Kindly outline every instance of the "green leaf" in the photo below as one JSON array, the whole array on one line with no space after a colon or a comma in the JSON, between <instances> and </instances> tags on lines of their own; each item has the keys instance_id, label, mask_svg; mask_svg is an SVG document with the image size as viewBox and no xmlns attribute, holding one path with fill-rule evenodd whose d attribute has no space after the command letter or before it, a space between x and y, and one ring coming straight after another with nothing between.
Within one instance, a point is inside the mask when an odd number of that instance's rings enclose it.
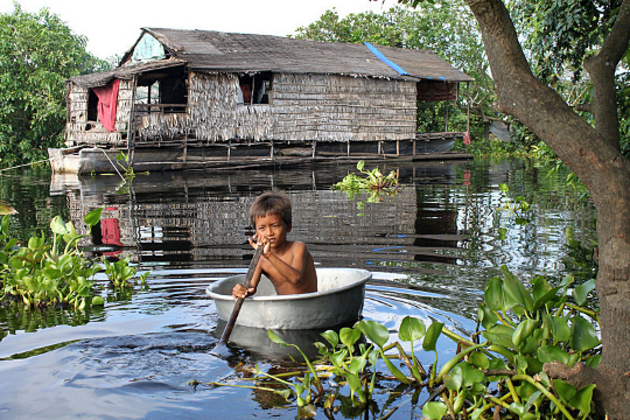
<instances>
[{"instance_id":1,"label":"green leaf","mask_svg":"<svg viewBox=\"0 0 630 420\"><path fill-rule=\"evenodd\" d=\"M508 269L505 265L500 267L504 275L504 287L506 295L522 306L528 311L533 311L533 301L530 294L523 285Z\"/></svg>"},{"instance_id":2,"label":"green leaf","mask_svg":"<svg viewBox=\"0 0 630 420\"><path fill-rule=\"evenodd\" d=\"M445 404L441 402L435 402L431 401L426 403L422 410L422 415L428 419L435 420L441 420L445 416L447 412L447 408Z\"/></svg>"},{"instance_id":3,"label":"green leaf","mask_svg":"<svg viewBox=\"0 0 630 420\"><path fill-rule=\"evenodd\" d=\"M361 331L357 329L351 328L342 328L339 333L339 337L342 343L352 350L354 345L361 337Z\"/></svg>"},{"instance_id":4,"label":"green leaf","mask_svg":"<svg viewBox=\"0 0 630 420\"><path fill-rule=\"evenodd\" d=\"M105 302L105 300L100 296L94 296L92 299L92 306L104 306Z\"/></svg>"},{"instance_id":5,"label":"green leaf","mask_svg":"<svg viewBox=\"0 0 630 420\"><path fill-rule=\"evenodd\" d=\"M369 340L376 344L378 347L382 348L385 344L389 338L389 332L387 328L383 325L375 321L367 320L356 322L354 327L359 329L367 338Z\"/></svg>"},{"instance_id":6,"label":"green leaf","mask_svg":"<svg viewBox=\"0 0 630 420\"><path fill-rule=\"evenodd\" d=\"M420 319L408 316L405 316L402 321L399 330L399 337L402 341L406 341L411 342L418 340L425 336L426 332L426 326Z\"/></svg>"},{"instance_id":7,"label":"green leaf","mask_svg":"<svg viewBox=\"0 0 630 420\"><path fill-rule=\"evenodd\" d=\"M568 364L569 360L569 353L555 346L551 345L547 345L542 347L538 350L538 357L541 363L546 363L559 362L564 364Z\"/></svg>"},{"instance_id":8,"label":"green leaf","mask_svg":"<svg viewBox=\"0 0 630 420\"><path fill-rule=\"evenodd\" d=\"M434 322L429 326L423 342L423 349L426 351L436 351L436 344L438 339L442 332L443 327L444 323Z\"/></svg>"},{"instance_id":9,"label":"green leaf","mask_svg":"<svg viewBox=\"0 0 630 420\"><path fill-rule=\"evenodd\" d=\"M90 227L94 226L99 222L101 214L104 209L105 208L101 207L93 210L87 213L84 218L84 222Z\"/></svg>"},{"instance_id":10,"label":"green leaf","mask_svg":"<svg viewBox=\"0 0 630 420\"><path fill-rule=\"evenodd\" d=\"M532 333L536 325L535 321L530 319L526 319L517 326L511 337L512 341L516 346L520 346Z\"/></svg>"},{"instance_id":11,"label":"green leaf","mask_svg":"<svg viewBox=\"0 0 630 420\"><path fill-rule=\"evenodd\" d=\"M595 289L595 280L590 280L585 282L581 285L574 288L572 294L577 304L581 306L585 304L588 295L591 291Z\"/></svg>"},{"instance_id":12,"label":"green leaf","mask_svg":"<svg viewBox=\"0 0 630 420\"><path fill-rule=\"evenodd\" d=\"M481 304L478 310L478 317L481 324L485 329L489 329L497 323L498 319L497 315L490 309L487 305Z\"/></svg>"},{"instance_id":13,"label":"green leaf","mask_svg":"<svg viewBox=\"0 0 630 420\"><path fill-rule=\"evenodd\" d=\"M572 333L571 345L574 351L583 351L591 349L600 344L600 340L597 336L596 331L593 325L585 319L580 316L576 316L572 318Z\"/></svg>"},{"instance_id":14,"label":"green leaf","mask_svg":"<svg viewBox=\"0 0 630 420\"><path fill-rule=\"evenodd\" d=\"M326 339L331 346L334 352L339 342L339 338L337 332L333 330L328 330L324 332L320 334L320 335Z\"/></svg>"},{"instance_id":15,"label":"green leaf","mask_svg":"<svg viewBox=\"0 0 630 420\"><path fill-rule=\"evenodd\" d=\"M586 386L579 390L573 398L567 403L574 408L578 409L585 418L589 414L591 410L591 406L593 391L597 385L592 384Z\"/></svg>"},{"instance_id":16,"label":"green leaf","mask_svg":"<svg viewBox=\"0 0 630 420\"><path fill-rule=\"evenodd\" d=\"M564 381L556 378L553 382L553 386L557 393L564 402L567 403L577 394L576 388L572 385Z\"/></svg>"},{"instance_id":17,"label":"green leaf","mask_svg":"<svg viewBox=\"0 0 630 420\"><path fill-rule=\"evenodd\" d=\"M488 357L483 352L477 351L472 353L469 356L469 362L478 368L486 370L490 368L490 361Z\"/></svg>"},{"instance_id":18,"label":"green leaf","mask_svg":"<svg viewBox=\"0 0 630 420\"><path fill-rule=\"evenodd\" d=\"M277 335L274 331L270 330L268 330L268 336L271 341L275 343L280 344L284 346L289 346L289 344L284 340Z\"/></svg>"},{"instance_id":19,"label":"green leaf","mask_svg":"<svg viewBox=\"0 0 630 420\"><path fill-rule=\"evenodd\" d=\"M51 220L50 225L50 227L52 232L58 235L64 235L68 233L65 224L61 218L60 216L56 216Z\"/></svg>"},{"instance_id":20,"label":"green leaf","mask_svg":"<svg viewBox=\"0 0 630 420\"><path fill-rule=\"evenodd\" d=\"M486 284L484 294L484 298L485 302L492 311L500 311L505 310L504 294L503 285L503 280L498 277L494 277Z\"/></svg>"},{"instance_id":21,"label":"green leaf","mask_svg":"<svg viewBox=\"0 0 630 420\"><path fill-rule=\"evenodd\" d=\"M546 319L550 326L552 335L554 339L557 343L564 342L568 341L571 337L571 329L568 324L567 320L561 316L557 316L547 315Z\"/></svg>"}]
</instances>

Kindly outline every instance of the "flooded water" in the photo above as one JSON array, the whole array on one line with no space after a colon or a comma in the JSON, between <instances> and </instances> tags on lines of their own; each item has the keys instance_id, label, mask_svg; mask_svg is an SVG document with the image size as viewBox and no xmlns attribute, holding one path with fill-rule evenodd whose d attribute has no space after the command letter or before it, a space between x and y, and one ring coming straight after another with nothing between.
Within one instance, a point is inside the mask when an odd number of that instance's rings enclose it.
<instances>
[{"instance_id":1,"label":"flooded water","mask_svg":"<svg viewBox=\"0 0 630 420\"><path fill-rule=\"evenodd\" d=\"M0 418L22 419L83 417L105 419L296 418L296 406L279 404L266 395L244 388L207 386L203 383L235 379L236 363L276 364L285 351L266 341L266 331L234 330L235 355L227 360L211 355L222 327L212 300L205 293L206 286L227 276L245 272L253 252L245 240L250 232L246 210L257 195L272 188L286 189L294 204L294 227L289 237L305 242L319 267L359 267L371 271L374 279L367 284L363 318L384 323L394 335L403 316L413 315L429 323L434 319L467 336L476 329L476 316L484 285L504 265L524 281L542 273L557 279L570 272L579 279L592 278L593 266L584 260L584 247L591 248L596 232L593 206L579 199L580 194L564 184L565 174L548 175L548 170L520 160L498 162L468 161L379 164L382 172L399 171L400 192L380 203L366 203L363 211L342 192L331 191L331 186L356 169L353 163L288 169L138 175L131 185L123 185L117 176L53 178L47 171L23 172L0 176L0 199L13 205L19 213L11 217L11 229L25 238L47 228L50 218L58 214L88 234L82 244L91 256L130 257L141 272L150 271L147 288L122 297L104 288L105 307L78 313L70 310L24 311L0 307ZM497 208L506 202L498 184L508 184L510 201L522 195L534 206L525 216L527 222ZM82 216L96 207L104 207L99 228L86 232ZM411 418L422 413L419 407L426 397L402 406L391 418ZM286 339L306 347L318 335L309 332L290 334ZM456 350L446 338L439 343L442 362ZM418 354L425 367L433 363L433 354ZM390 396L385 389L378 398L381 404ZM353 417L339 412L335 418Z\"/></svg>"}]
</instances>

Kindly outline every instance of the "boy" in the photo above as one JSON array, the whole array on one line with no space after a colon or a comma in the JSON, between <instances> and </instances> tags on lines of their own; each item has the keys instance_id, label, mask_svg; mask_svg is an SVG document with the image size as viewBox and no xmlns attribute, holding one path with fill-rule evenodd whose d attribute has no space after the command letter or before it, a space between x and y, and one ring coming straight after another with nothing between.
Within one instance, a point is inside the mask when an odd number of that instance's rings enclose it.
<instances>
[{"instance_id":1,"label":"boy","mask_svg":"<svg viewBox=\"0 0 630 420\"><path fill-rule=\"evenodd\" d=\"M317 291L317 277L313 260L304 243L297 241L287 241L286 236L292 229L291 203L287 194L283 192L274 190L263 194L256 199L250 209L250 216L252 224L255 228L255 234L256 244L252 239L248 239L254 250L259 246L264 246L262 255L253 275L250 288L246 290L240 283L233 288L233 299L244 298L255 293L262 274L266 275L271 280L278 295L308 293Z\"/></svg>"}]
</instances>

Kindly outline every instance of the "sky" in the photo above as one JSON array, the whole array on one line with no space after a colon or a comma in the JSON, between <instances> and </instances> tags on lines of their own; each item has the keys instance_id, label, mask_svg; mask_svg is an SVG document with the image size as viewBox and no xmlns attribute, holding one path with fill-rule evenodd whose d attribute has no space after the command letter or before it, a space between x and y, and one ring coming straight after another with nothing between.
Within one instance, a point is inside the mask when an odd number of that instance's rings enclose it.
<instances>
[{"instance_id":1,"label":"sky","mask_svg":"<svg viewBox=\"0 0 630 420\"><path fill-rule=\"evenodd\" d=\"M307 25L319 19L325 11L335 8L341 18L349 14L371 11L380 13L396 5L396 0L212 0L107 0L100 2L89 0L18 0L24 12L35 13L46 7L64 21L75 34L86 36L88 40L87 51L100 58L106 59L115 55L121 56L133 45L140 35L142 27L215 30L225 32L230 32L284 36L294 34L298 27ZM14 0L0 0L0 13L12 13Z\"/></svg>"}]
</instances>

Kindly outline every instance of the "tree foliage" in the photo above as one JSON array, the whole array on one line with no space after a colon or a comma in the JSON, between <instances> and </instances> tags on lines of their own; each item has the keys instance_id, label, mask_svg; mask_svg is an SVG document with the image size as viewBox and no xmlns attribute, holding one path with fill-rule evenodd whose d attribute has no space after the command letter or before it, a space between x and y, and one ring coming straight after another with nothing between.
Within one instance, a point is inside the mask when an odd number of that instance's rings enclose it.
<instances>
[{"instance_id":1,"label":"tree foliage","mask_svg":"<svg viewBox=\"0 0 630 420\"><path fill-rule=\"evenodd\" d=\"M66 111L64 102L65 82L68 78L104 68L105 63L85 52L86 38L72 33L69 27L57 16L46 9L34 14L23 11L16 1L12 14L0 14L0 167L8 167L22 163L47 158L47 148L61 146Z\"/></svg>"},{"instance_id":2,"label":"tree foliage","mask_svg":"<svg viewBox=\"0 0 630 420\"><path fill-rule=\"evenodd\" d=\"M508 5L518 32L522 34L523 45L534 73L540 79L551 86L588 121L595 124L591 115L592 87L588 76L584 71L583 63L586 58L594 55L610 32L623 0L512 0ZM621 135L621 148L628 157L630 150L630 100L630 50L622 58L622 65L617 69L615 83Z\"/></svg>"}]
</instances>

